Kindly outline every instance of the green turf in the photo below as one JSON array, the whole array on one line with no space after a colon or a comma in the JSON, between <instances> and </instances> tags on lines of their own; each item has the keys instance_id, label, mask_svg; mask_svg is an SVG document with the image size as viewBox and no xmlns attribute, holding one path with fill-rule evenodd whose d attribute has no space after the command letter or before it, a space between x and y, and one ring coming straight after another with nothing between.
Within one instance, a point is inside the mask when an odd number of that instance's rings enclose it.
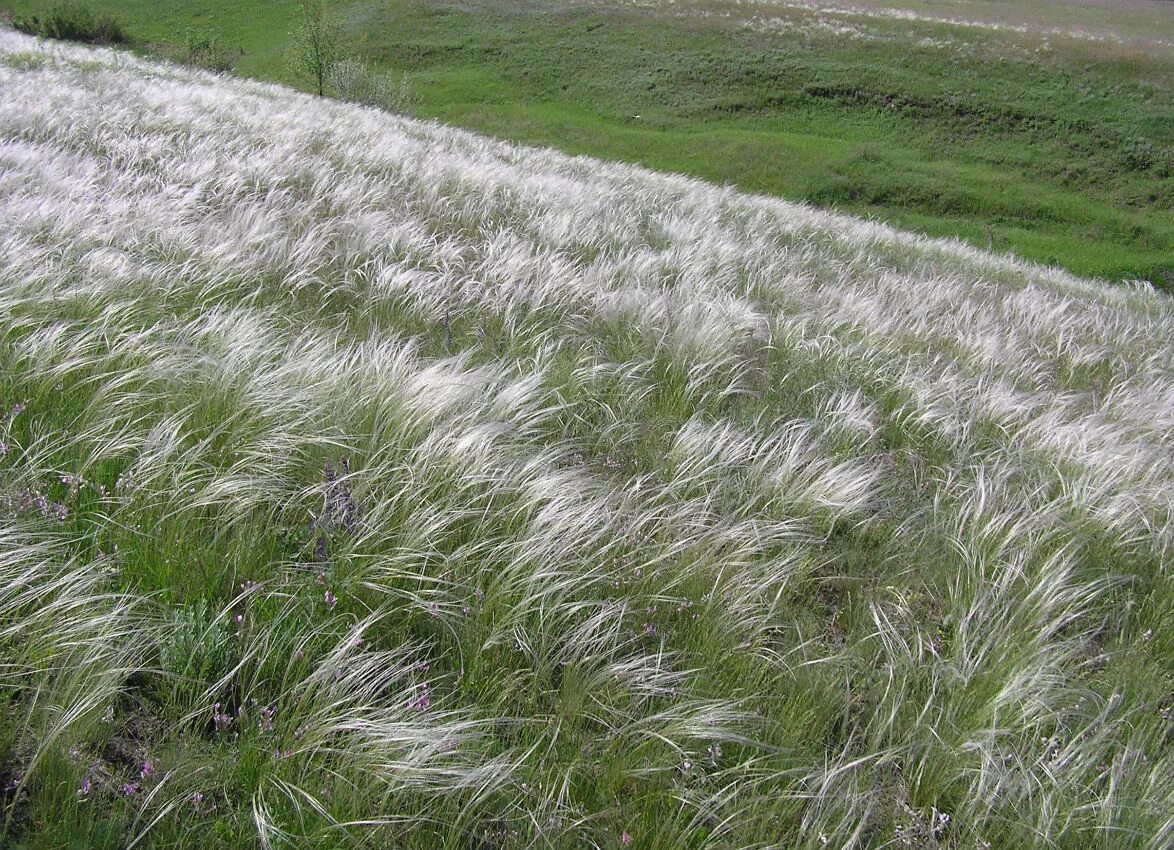
<instances>
[{"instance_id":1,"label":"green turf","mask_svg":"<svg viewBox=\"0 0 1174 850\"><path fill-rule=\"evenodd\" d=\"M957 236L971 243L1109 279L1146 279L1166 288L1174 283L1174 67L1168 59L1058 42L1042 52L1035 36L987 33L937 24L874 20L866 23L872 38L752 31L735 20L679 16L583 3L465 2L344 3L350 51L385 69L408 71L419 99L418 114L513 140L646 165L869 216L936 236ZM284 62L294 7L292 2L236 5L217 0L94 0L92 7L116 11L131 37L144 46L181 38L188 28L206 29L244 51L237 72L294 83ZM19 18L45 4L4 0ZM795 25L810 23L806 12L787 11Z\"/></svg>"}]
</instances>

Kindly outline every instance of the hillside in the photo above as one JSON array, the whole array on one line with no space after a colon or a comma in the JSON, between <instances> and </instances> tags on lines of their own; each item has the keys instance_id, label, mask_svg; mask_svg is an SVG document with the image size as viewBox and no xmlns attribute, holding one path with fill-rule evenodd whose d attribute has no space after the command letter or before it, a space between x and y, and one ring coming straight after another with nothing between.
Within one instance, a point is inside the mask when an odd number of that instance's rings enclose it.
<instances>
[{"instance_id":1,"label":"hillside","mask_svg":"<svg viewBox=\"0 0 1174 850\"><path fill-rule=\"evenodd\" d=\"M506 140L646 166L844 212L1111 281L1143 280L1167 290L1174 286L1174 4L1162 0L740 0L316 0L341 24L341 52L362 62L406 96L392 107ZM317 91L316 83L288 62L302 0L241 4L224 0L0 0L0 18L42 33L33 20L64 4L80 15L112 16L135 51ZM355 86L328 82L328 93L353 99Z\"/></svg>"},{"instance_id":2,"label":"hillside","mask_svg":"<svg viewBox=\"0 0 1174 850\"><path fill-rule=\"evenodd\" d=\"M1174 301L1148 287L1109 287L1045 268L690 179L510 144L256 83L149 63L126 54L43 43L0 29L0 782L5 842L14 847L714 848L1167 848L1174 839L1174 598L1168 572L1174 538Z\"/></svg>"}]
</instances>

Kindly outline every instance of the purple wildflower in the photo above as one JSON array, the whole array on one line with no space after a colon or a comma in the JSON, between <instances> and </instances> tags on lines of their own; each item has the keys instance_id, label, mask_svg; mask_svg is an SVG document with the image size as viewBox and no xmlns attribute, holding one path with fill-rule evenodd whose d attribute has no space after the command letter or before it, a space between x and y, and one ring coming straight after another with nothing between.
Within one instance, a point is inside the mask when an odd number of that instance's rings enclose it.
<instances>
[{"instance_id":1,"label":"purple wildflower","mask_svg":"<svg viewBox=\"0 0 1174 850\"><path fill-rule=\"evenodd\" d=\"M216 732L223 732L228 730L234 721L234 719L231 715L221 712L221 703L216 703L213 708L213 721Z\"/></svg>"},{"instance_id":2,"label":"purple wildflower","mask_svg":"<svg viewBox=\"0 0 1174 850\"><path fill-rule=\"evenodd\" d=\"M328 608L333 609L337 603L337 598L329 589L324 592L324 603Z\"/></svg>"},{"instance_id":3,"label":"purple wildflower","mask_svg":"<svg viewBox=\"0 0 1174 850\"><path fill-rule=\"evenodd\" d=\"M349 459L344 458L341 462L342 477L328 461L324 468L324 478L327 485L321 512L313 517L309 527L311 531L317 532L315 544L315 556L320 560L326 560L327 552L327 537L333 532L343 532L353 535L359 530L359 506L352 493L346 478L350 473Z\"/></svg>"},{"instance_id":4,"label":"purple wildflower","mask_svg":"<svg viewBox=\"0 0 1174 850\"><path fill-rule=\"evenodd\" d=\"M418 693L408 703L409 708L421 711L427 710L430 706L432 701L429 684L425 683L420 686Z\"/></svg>"}]
</instances>

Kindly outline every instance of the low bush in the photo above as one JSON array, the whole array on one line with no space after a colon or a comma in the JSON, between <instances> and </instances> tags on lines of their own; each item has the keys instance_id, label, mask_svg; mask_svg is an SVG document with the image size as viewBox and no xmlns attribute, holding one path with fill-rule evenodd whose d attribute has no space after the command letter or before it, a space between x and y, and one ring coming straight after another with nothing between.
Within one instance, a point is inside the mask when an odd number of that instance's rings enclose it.
<instances>
[{"instance_id":1,"label":"low bush","mask_svg":"<svg viewBox=\"0 0 1174 850\"><path fill-rule=\"evenodd\" d=\"M186 31L181 42L177 43L168 42L158 46L155 52L164 59L186 65L201 68L219 73L232 73L243 52L240 48L231 48L219 35L206 30L193 28Z\"/></svg>"},{"instance_id":2,"label":"low bush","mask_svg":"<svg viewBox=\"0 0 1174 850\"><path fill-rule=\"evenodd\" d=\"M42 37L96 44L111 44L124 43L129 40L120 22L110 13L96 13L86 5L75 0L61 0L51 5L42 15L14 21L14 26L21 31Z\"/></svg>"},{"instance_id":3,"label":"low bush","mask_svg":"<svg viewBox=\"0 0 1174 850\"><path fill-rule=\"evenodd\" d=\"M410 86L406 71L398 82L390 75L372 72L363 61L351 58L332 63L327 74L327 85L339 99L375 107L394 113L408 114L418 101Z\"/></svg>"}]
</instances>

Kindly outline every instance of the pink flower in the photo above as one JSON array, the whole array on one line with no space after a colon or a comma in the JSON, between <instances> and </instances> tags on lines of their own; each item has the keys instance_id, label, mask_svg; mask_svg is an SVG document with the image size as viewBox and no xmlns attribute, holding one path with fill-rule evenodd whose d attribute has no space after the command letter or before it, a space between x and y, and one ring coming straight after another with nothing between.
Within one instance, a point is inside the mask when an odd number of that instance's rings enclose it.
<instances>
[{"instance_id":1,"label":"pink flower","mask_svg":"<svg viewBox=\"0 0 1174 850\"><path fill-rule=\"evenodd\" d=\"M625 830L621 835L620 839L622 846L628 846L632 844L633 839L630 833Z\"/></svg>"},{"instance_id":2,"label":"pink flower","mask_svg":"<svg viewBox=\"0 0 1174 850\"><path fill-rule=\"evenodd\" d=\"M333 609L337 603L337 598L330 590L326 590L324 594L324 602L328 608Z\"/></svg>"}]
</instances>

